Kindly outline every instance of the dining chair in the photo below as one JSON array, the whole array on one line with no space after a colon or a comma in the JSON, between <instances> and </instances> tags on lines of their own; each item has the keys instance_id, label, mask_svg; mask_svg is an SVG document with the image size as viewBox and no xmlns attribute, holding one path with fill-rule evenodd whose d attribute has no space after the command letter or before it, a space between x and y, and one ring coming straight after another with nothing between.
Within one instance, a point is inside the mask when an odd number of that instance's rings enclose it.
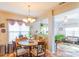
<instances>
[{"instance_id":1,"label":"dining chair","mask_svg":"<svg viewBox=\"0 0 79 59\"><path fill-rule=\"evenodd\" d=\"M28 51L26 49L22 48L16 48L16 57L21 57L28 56L28 52L27 54Z\"/></svg>"},{"instance_id":2,"label":"dining chair","mask_svg":"<svg viewBox=\"0 0 79 59\"><path fill-rule=\"evenodd\" d=\"M6 53L5 51L6 54L3 56L7 57L5 56L9 57L11 56L14 57L14 55L13 44L11 43L12 44L9 43L7 44L6 45L5 49Z\"/></svg>"},{"instance_id":3,"label":"dining chair","mask_svg":"<svg viewBox=\"0 0 79 59\"><path fill-rule=\"evenodd\" d=\"M28 56L28 49L25 49L27 48L20 46L22 45L18 46L17 46L16 42L17 44L16 40L15 42L13 42L14 47L13 45L14 48L12 49L15 51L16 57L23 57Z\"/></svg>"},{"instance_id":4,"label":"dining chair","mask_svg":"<svg viewBox=\"0 0 79 59\"><path fill-rule=\"evenodd\" d=\"M4 56L6 53L6 45L0 45L0 56Z\"/></svg>"},{"instance_id":5,"label":"dining chair","mask_svg":"<svg viewBox=\"0 0 79 59\"><path fill-rule=\"evenodd\" d=\"M17 43L22 40L18 38L16 38L16 43L15 41L16 47L22 47Z\"/></svg>"},{"instance_id":6,"label":"dining chair","mask_svg":"<svg viewBox=\"0 0 79 59\"><path fill-rule=\"evenodd\" d=\"M25 35L24 37L23 35L22 40L27 40L28 39Z\"/></svg>"},{"instance_id":7,"label":"dining chair","mask_svg":"<svg viewBox=\"0 0 79 59\"><path fill-rule=\"evenodd\" d=\"M46 49L46 47L45 42L38 42L38 45L34 46L31 51L32 56L37 57L45 57Z\"/></svg>"},{"instance_id":8,"label":"dining chair","mask_svg":"<svg viewBox=\"0 0 79 59\"><path fill-rule=\"evenodd\" d=\"M7 50L7 54L13 53L14 52L13 49L13 44L8 44L6 48Z\"/></svg>"}]
</instances>

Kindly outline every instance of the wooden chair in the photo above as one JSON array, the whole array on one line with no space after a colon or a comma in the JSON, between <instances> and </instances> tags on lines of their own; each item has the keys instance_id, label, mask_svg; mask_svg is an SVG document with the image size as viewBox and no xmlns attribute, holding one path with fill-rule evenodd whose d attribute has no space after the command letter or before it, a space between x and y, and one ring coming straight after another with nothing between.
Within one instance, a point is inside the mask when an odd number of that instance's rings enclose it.
<instances>
[{"instance_id":1,"label":"wooden chair","mask_svg":"<svg viewBox=\"0 0 79 59\"><path fill-rule=\"evenodd\" d=\"M46 46L44 42L38 42L38 45L33 47L31 51L32 56L40 57L44 57L46 52Z\"/></svg>"},{"instance_id":2,"label":"wooden chair","mask_svg":"<svg viewBox=\"0 0 79 59\"><path fill-rule=\"evenodd\" d=\"M15 52L14 48L13 41L12 44L7 44L6 47L6 52L5 57L15 57L14 50Z\"/></svg>"},{"instance_id":3,"label":"wooden chair","mask_svg":"<svg viewBox=\"0 0 79 59\"><path fill-rule=\"evenodd\" d=\"M22 40L26 40L29 39L25 36L23 36Z\"/></svg>"},{"instance_id":4,"label":"wooden chair","mask_svg":"<svg viewBox=\"0 0 79 59\"><path fill-rule=\"evenodd\" d=\"M26 49L22 48L16 48L16 57L19 57L28 56L28 51Z\"/></svg>"},{"instance_id":5,"label":"wooden chair","mask_svg":"<svg viewBox=\"0 0 79 59\"><path fill-rule=\"evenodd\" d=\"M14 41L12 41L13 45L13 51L17 50L16 49L16 42Z\"/></svg>"},{"instance_id":6,"label":"wooden chair","mask_svg":"<svg viewBox=\"0 0 79 59\"><path fill-rule=\"evenodd\" d=\"M17 43L22 40L18 38L16 38L16 43L15 41L16 47L22 47Z\"/></svg>"},{"instance_id":7,"label":"wooden chair","mask_svg":"<svg viewBox=\"0 0 79 59\"><path fill-rule=\"evenodd\" d=\"M24 56L28 56L28 48L23 47L17 43L20 41L15 41L17 42L14 42L13 46L14 44L14 48L12 49L14 49L16 53L15 52L17 58L18 57L22 56L20 57ZM16 49L15 50L15 48L16 48Z\"/></svg>"},{"instance_id":8,"label":"wooden chair","mask_svg":"<svg viewBox=\"0 0 79 59\"><path fill-rule=\"evenodd\" d=\"M6 53L6 45L0 45L0 56L4 56Z\"/></svg>"},{"instance_id":9,"label":"wooden chair","mask_svg":"<svg viewBox=\"0 0 79 59\"><path fill-rule=\"evenodd\" d=\"M9 44L6 46L7 54L13 53L14 52L13 49L13 44Z\"/></svg>"}]
</instances>

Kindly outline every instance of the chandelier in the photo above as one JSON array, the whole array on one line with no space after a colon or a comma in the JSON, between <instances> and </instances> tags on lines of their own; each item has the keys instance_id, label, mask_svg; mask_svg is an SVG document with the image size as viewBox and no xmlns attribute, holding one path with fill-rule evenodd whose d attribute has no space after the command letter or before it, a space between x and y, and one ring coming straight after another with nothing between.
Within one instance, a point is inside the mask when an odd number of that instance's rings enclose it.
<instances>
[{"instance_id":1,"label":"chandelier","mask_svg":"<svg viewBox=\"0 0 79 59\"><path fill-rule=\"evenodd\" d=\"M23 19L24 22L28 23L32 23L36 21L36 19L35 18L30 16L30 7L32 6L28 5L28 14L27 19Z\"/></svg>"}]
</instances>

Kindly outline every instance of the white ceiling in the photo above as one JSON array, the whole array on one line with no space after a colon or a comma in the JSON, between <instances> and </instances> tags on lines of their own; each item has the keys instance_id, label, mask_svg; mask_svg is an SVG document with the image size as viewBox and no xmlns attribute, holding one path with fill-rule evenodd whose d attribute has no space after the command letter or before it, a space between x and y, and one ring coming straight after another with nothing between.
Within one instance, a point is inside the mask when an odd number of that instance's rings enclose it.
<instances>
[{"instance_id":1,"label":"white ceiling","mask_svg":"<svg viewBox=\"0 0 79 59\"><path fill-rule=\"evenodd\" d=\"M30 4L31 5L30 10L31 10L30 15L34 17L38 17L43 13L44 13L53 8L57 5L58 5L58 2L27 2L29 3L25 2L0 2L0 10L2 10L10 12L19 14L24 15L28 16L26 15L28 15L28 10L27 5Z\"/></svg>"}]
</instances>

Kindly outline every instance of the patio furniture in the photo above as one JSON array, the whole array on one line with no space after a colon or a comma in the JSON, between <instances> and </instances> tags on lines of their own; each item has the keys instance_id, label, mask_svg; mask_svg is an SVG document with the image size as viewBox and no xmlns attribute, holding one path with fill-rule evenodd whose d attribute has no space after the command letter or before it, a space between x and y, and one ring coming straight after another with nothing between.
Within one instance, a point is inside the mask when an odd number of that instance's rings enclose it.
<instances>
[{"instance_id":1,"label":"patio furniture","mask_svg":"<svg viewBox=\"0 0 79 59\"><path fill-rule=\"evenodd\" d=\"M31 50L32 56L37 57L45 57L46 51L46 47L45 42L38 42L38 45L37 46L33 46L35 47Z\"/></svg>"},{"instance_id":2,"label":"patio furniture","mask_svg":"<svg viewBox=\"0 0 79 59\"><path fill-rule=\"evenodd\" d=\"M13 44L9 44L6 46L7 51L7 55L8 54L15 52L13 50Z\"/></svg>"},{"instance_id":3,"label":"patio furniture","mask_svg":"<svg viewBox=\"0 0 79 59\"><path fill-rule=\"evenodd\" d=\"M6 53L6 45L0 45L0 56L4 56Z\"/></svg>"},{"instance_id":4,"label":"patio furniture","mask_svg":"<svg viewBox=\"0 0 79 59\"><path fill-rule=\"evenodd\" d=\"M24 46L29 49L28 54L29 52L29 56L31 56L31 50L33 46L37 45L37 42L36 41L28 40L22 40L24 41L20 41L19 44L22 46Z\"/></svg>"},{"instance_id":5,"label":"patio furniture","mask_svg":"<svg viewBox=\"0 0 79 59\"><path fill-rule=\"evenodd\" d=\"M25 48L21 46L17 46L16 44L17 43L13 41L13 51L15 52L16 56L16 57L20 57L27 56L29 54L27 52L29 51Z\"/></svg>"}]
</instances>

